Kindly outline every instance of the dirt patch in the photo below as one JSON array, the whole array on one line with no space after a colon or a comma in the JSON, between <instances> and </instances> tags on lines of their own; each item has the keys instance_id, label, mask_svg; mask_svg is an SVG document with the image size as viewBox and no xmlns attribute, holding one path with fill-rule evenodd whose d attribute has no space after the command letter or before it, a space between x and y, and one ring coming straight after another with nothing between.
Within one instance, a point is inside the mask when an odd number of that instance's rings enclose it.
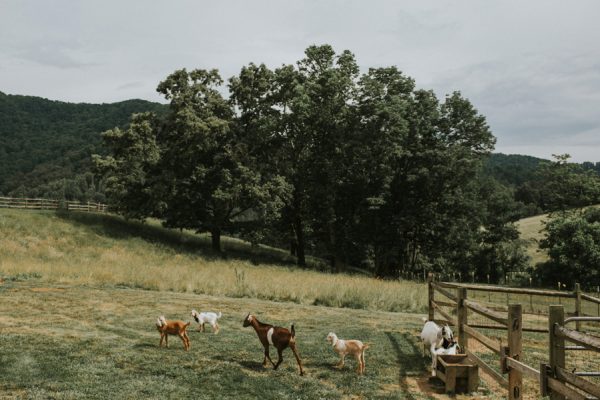
<instances>
[{"instance_id":1,"label":"dirt patch","mask_svg":"<svg viewBox=\"0 0 600 400\"><path fill-rule=\"evenodd\" d=\"M42 287L40 288L30 288L30 291L37 292L62 292L66 290L63 288L46 288Z\"/></svg>"}]
</instances>

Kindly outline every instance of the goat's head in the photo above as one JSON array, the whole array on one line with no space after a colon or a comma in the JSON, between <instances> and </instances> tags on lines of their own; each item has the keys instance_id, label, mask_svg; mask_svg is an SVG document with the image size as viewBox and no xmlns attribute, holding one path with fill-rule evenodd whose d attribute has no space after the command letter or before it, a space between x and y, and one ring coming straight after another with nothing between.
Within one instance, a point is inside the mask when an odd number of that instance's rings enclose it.
<instances>
[{"instance_id":1,"label":"goat's head","mask_svg":"<svg viewBox=\"0 0 600 400\"><path fill-rule=\"evenodd\" d=\"M441 334L442 338L448 341L449 342L454 342L453 332L452 331L450 327L447 324L442 327Z\"/></svg>"},{"instance_id":2,"label":"goat's head","mask_svg":"<svg viewBox=\"0 0 600 400\"><path fill-rule=\"evenodd\" d=\"M249 313L245 318L243 323L243 327L245 327L250 326L252 322L255 318L252 314Z\"/></svg>"},{"instance_id":3,"label":"goat's head","mask_svg":"<svg viewBox=\"0 0 600 400\"><path fill-rule=\"evenodd\" d=\"M334 345L337 340L337 335L335 333L331 332L327 335L327 340L330 344Z\"/></svg>"},{"instance_id":4,"label":"goat's head","mask_svg":"<svg viewBox=\"0 0 600 400\"><path fill-rule=\"evenodd\" d=\"M157 328L160 328L164 325L166 325L166 320L164 316L159 316L157 320L156 319L156 324Z\"/></svg>"},{"instance_id":5,"label":"goat's head","mask_svg":"<svg viewBox=\"0 0 600 400\"><path fill-rule=\"evenodd\" d=\"M195 321L199 323L200 322L199 319L199 315L197 311L193 309L191 312L191 314Z\"/></svg>"}]
</instances>

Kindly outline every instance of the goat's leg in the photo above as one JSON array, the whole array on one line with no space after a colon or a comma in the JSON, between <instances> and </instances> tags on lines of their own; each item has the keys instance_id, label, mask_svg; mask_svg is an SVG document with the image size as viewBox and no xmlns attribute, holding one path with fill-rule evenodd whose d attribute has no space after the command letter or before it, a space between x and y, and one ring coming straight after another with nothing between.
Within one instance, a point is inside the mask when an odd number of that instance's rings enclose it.
<instances>
[{"instance_id":1,"label":"goat's leg","mask_svg":"<svg viewBox=\"0 0 600 400\"><path fill-rule=\"evenodd\" d=\"M275 364L271 359L269 353L269 345L265 346L265 350L264 353L265 357L263 362L263 366L266 367L267 365L267 360L270 361L273 366L275 366Z\"/></svg>"},{"instance_id":2,"label":"goat's leg","mask_svg":"<svg viewBox=\"0 0 600 400\"><path fill-rule=\"evenodd\" d=\"M290 343L289 346L291 349L297 361L299 368L301 377L304 373L303 372L302 363L296 348L295 343Z\"/></svg>"},{"instance_id":3,"label":"goat's leg","mask_svg":"<svg viewBox=\"0 0 600 400\"><path fill-rule=\"evenodd\" d=\"M182 341L184 349L185 350L187 351L188 350L187 345L186 339L185 338L184 333L179 333L178 335Z\"/></svg>"},{"instance_id":4,"label":"goat's leg","mask_svg":"<svg viewBox=\"0 0 600 400\"><path fill-rule=\"evenodd\" d=\"M165 347L167 348L169 347L168 342L168 336L169 336L166 332L165 334Z\"/></svg>"},{"instance_id":5,"label":"goat's leg","mask_svg":"<svg viewBox=\"0 0 600 400\"><path fill-rule=\"evenodd\" d=\"M188 333L184 331L182 335L183 335L182 338L184 345L184 349L185 347L186 351L190 349L190 343L189 336L186 334Z\"/></svg>"},{"instance_id":6,"label":"goat's leg","mask_svg":"<svg viewBox=\"0 0 600 400\"><path fill-rule=\"evenodd\" d=\"M215 323L214 327L213 325L214 334L218 334L220 330L220 327L218 323Z\"/></svg>"},{"instance_id":7,"label":"goat's leg","mask_svg":"<svg viewBox=\"0 0 600 400\"><path fill-rule=\"evenodd\" d=\"M345 358L346 354L345 353L341 353L340 356L340 360L336 365L335 367L338 368L343 368L345 364Z\"/></svg>"},{"instance_id":8,"label":"goat's leg","mask_svg":"<svg viewBox=\"0 0 600 400\"><path fill-rule=\"evenodd\" d=\"M356 373L360 375L362 372L362 364L361 357L360 353L356 353L355 356L357 363L357 368Z\"/></svg>"},{"instance_id":9,"label":"goat's leg","mask_svg":"<svg viewBox=\"0 0 600 400\"><path fill-rule=\"evenodd\" d=\"M432 344L430 348L432 359L432 363L431 367L432 371L431 372L432 376L436 377L437 359L437 355L435 347L435 344Z\"/></svg>"},{"instance_id":10,"label":"goat's leg","mask_svg":"<svg viewBox=\"0 0 600 400\"><path fill-rule=\"evenodd\" d=\"M282 353L282 349L277 348L278 354L278 361L274 366L274 370L276 370L282 362L283 360Z\"/></svg>"},{"instance_id":11,"label":"goat's leg","mask_svg":"<svg viewBox=\"0 0 600 400\"><path fill-rule=\"evenodd\" d=\"M159 347L162 347L164 338L164 336L161 332L160 344L159 342Z\"/></svg>"},{"instance_id":12,"label":"goat's leg","mask_svg":"<svg viewBox=\"0 0 600 400\"><path fill-rule=\"evenodd\" d=\"M362 369L362 373L364 374L366 368L364 352L364 348L361 352L360 361L361 361Z\"/></svg>"}]
</instances>

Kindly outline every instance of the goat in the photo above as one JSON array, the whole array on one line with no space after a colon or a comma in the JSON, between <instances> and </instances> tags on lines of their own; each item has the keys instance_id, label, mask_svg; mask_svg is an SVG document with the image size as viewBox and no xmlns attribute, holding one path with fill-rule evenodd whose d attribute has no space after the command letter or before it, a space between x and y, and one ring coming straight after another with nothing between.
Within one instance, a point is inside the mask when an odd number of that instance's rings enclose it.
<instances>
[{"instance_id":1,"label":"goat","mask_svg":"<svg viewBox=\"0 0 600 400\"><path fill-rule=\"evenodd\" d=\"M330 332L327 337L327 341L332 344L333 349L341 356L340 360L336 366L338 368L342 368L344 365L345 356L348 354L354 355L358 363L357 374L364 374L365 370L365 366L364 351L370 346L358 340L347 340L339 339L335 333Z\"/></svg>"},{"instance_id":2,"label":"goat","mask_svg":"<svg viewBox=\"0 0 600 400\"><path fill-rule=\"evenodd\" d=\"M191 315L196 321L199 325L198 331L204 332L204 326L206 322L211 325L214 334L218 334L220 330L219 324L218 323L218 319L222 318L222 314L220 311L218 314L213 312L202 312L198 313L196 310L192 310Z\"/></svg>"},{"instance_id":3,"label":"goat","mask_svg":"<svg viewBox=\"0 0 600 400\"><path fill-rule=\"evenodd\" d=\"M453 333L449 326L447 324L441 327L433 321L429 321L423 317L425 323L420 336L425 346L429 347L431 358L432 356L432 376L436 376L437 353L436 350L441 349L446 349L455 345ZM454 347L455 354L456 354L456 347ZM449 353L439 353L442 354L451 354Z\"/></svg>"},{"instance_id":4,"label":"goat","mask_svg":"<svg viewBox=\"0 0 600 400\"><path fill-rule=\"evenodd\" d=\"M297 361L299 367L300 375L303 375L302 363L297 351L296 345L294 324L291 325L291 331L285 328L284 328L262 323L256 319L255 315L249 314L245 317L243 324L244 327L252 326L256 332L259 339L264 348L264 354L263 367L267 367L267 360L271 362L275 371L283 361L282 353L285 348L289 347L292 351ZM269 345L273 345L278 350L278 362L275 364L271 359L269 355Z\"/></svg>"},{"instance_id":5,"label":"goat","mask_svg":"<svg viewBox=\"0 0 600 400\"><path fill-rule=\"evenodd\" d=\"M157 329L160 333L161 337L159 347L162 347L163 339L167 348L168 348L168 335L178 335L182 341L185 350L188 351L190 348L190 341L186 331L187 327L190 325L190 321L186 323L182 321L174 321L166 320L164 316L161 316L157 319L156 324Z\"/></svg>"}]
</instances>

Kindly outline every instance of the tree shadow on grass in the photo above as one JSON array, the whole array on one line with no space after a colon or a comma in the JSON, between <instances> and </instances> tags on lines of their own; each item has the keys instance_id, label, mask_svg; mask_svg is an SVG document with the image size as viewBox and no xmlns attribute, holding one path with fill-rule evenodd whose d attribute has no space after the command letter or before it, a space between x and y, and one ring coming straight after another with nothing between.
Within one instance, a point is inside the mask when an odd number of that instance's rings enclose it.
<instances>
[{"instance_id":1,"label":"tree shadow on grass","mask_svg":"<svg viewBox=\"0 0 600 400\"><path fill-rule=\"evenodd\" d=\"M99 235L117 239L139 238L153 244L158 244L169 248L179 253L184 253L192 255L199 255L209 260L221 260L228 257L259 263L271 263L295 266L295 258L289 255L284 250L262 248L254 251L248 243L225 237L222 238L222 246L226 249L222 254L212 250L210 237L197 235L190 233L132 220L128 220L116 215L100 214L77 212L57 211L56 216L74 225L83 226Z\"/></svg>"},{"instance_id":2,"label":"tree shadow on grass","mask_svg":"<svg viewBox=\"0 0 600 400\"><path fill-rule=\"evenodd\" d=\"M426 359L422 357L421 351L410 334L406 332L401 334L401 341L391 332L385 332L396 355L398 367L400 367L398 373L398 382L402 391L406 396L406 398L414 400L415 398L411 393L407 380L407 376L413 376L417 378L426 370Z\"/></svg>"}]
</instances>

